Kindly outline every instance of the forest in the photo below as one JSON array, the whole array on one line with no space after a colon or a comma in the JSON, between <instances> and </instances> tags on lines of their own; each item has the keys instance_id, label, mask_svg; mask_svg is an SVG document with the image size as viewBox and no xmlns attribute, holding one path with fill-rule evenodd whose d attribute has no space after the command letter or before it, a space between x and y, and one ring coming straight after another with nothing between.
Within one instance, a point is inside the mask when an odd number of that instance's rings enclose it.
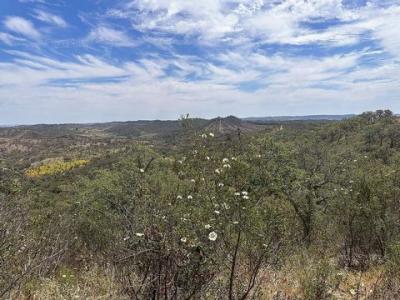
<instances>
[{"instance_id":1,"label":"forest","mask_svg":"<svg viewBox=\"0 0 400 300\"><path fill-rule=\"evenodd\" d=\"M339 120L247 121L231 117L213 120L193 119L187 114L178 121L164 121L82 125L43 125L0 128L0 299L152 299L156 300L201 299L219 299L236 300L259 299L289 300L300 299L400 299L400 119L389 110L378 110Z\"/></svg>"}]
</instances>

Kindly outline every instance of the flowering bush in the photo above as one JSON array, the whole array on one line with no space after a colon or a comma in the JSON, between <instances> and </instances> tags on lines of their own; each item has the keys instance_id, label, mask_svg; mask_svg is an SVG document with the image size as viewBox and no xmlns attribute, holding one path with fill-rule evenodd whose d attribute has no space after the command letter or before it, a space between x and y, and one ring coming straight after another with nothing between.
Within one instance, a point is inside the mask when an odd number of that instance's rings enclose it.
<instances>
[{"instance_id":1,"label":"flowering bush","mask_svg":"<svg viewBox=\"0 0 400 300\"><path fill-rule=\"evenodd\" d=\"M37 177L49 175L53 175L58 173L62 173L81 166L85 165L90 161L86 160L81 160L61 161L57 160L40 166L28 169L25 173L26 176L31 177Z\"/></svg>"},{"instance_id":2,"label":"flowering bush","mask_svg":"<svg viewBox=\"0 0 400 300\"><path fill-rule=\"evenodd\" d=\"M27 290L24 297L31 297L45 278L70 292L59 297L71 298L73 287L87 286L80 275L93 266L105 267L119 294L134 299L207 299L324 298L368 297L397 299L400 291L399 260L399 246L400 144L398 140L399 125L397 120L382 120L369 114L352 120L326 124L306 123L289 123L284 130L264 132L220 136L209 131L197 133L187 117L185 133L175 136L172 141L121 141L111 145L115 149L91 148L85 153L92 163L80 160L48 162L39 167L26 168L30 161L57 155L46 153L24 160L16 152L13 159L0 159L0 297L9 295L20 286ZM78 172L67 172L87 164ZM29 180L25 177L42 178L42 180Z\"/></svg>"},{"instance_id":3,"label":"flowering bush","mask_svg":"<svg viewBox=\"0 0 400 300\"><path fill-rule=\"evenodd\" d=\"M254 293L261 267L278 257L278 251L283 239L281 223L283 219L281 214L274 206L274 199L267 194L265 189L259 189L252 179L257 169L253 163L254 158L248 155L244 149L223 143L212 135L207 133L194 140L190 150L172 159L161 157L154 153L147 153L144 159L152 163L145 168L138 166L135 158L128 158L112 171L99 173L96 180L88 182L84 192L81 207L77 207L81 214L79 230L86 243L104 247L111 246L121 271L121 279L127 284L135 282L130 288L131 297L151 297L154 293L159 294L178 295L183 298L192 294L205 293L211 282L217 278L224 278L224 293L228 293L230 298L246 297ZM139 282L147 283L141 288ZM159 278L156 284L154 278ZM102 224L107 221L109 225Z\"/></svg>"}]
</instances>

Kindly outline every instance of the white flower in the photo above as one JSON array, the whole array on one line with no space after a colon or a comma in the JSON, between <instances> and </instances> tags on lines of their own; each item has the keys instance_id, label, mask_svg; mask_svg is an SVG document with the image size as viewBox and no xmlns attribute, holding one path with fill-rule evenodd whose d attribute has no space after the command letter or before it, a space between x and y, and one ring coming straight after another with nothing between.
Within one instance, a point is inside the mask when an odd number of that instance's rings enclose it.
<instances>
[{"instance_id":1,"label":"white flower","mask_svg":"<svg viewBox=\"0 0 400 300\"><path fill-rule=\"evenodd\" d=\"M234 226L235 225L239 224L239 222L237 221L233 221Z\"/></svg>"},{"instance_id":2,"label":"white flower","mask_svg":"<svg viewBox=\"0 0 400 300\"><path fill-rule=\"evenodd\" d=\"M187 198L187 199L192 200L193 198L193 196L192 195L188 195Z\"/></svg>"},{"instance_id":3,"label":"white flower","mask_svg":"<svg viewBox=\"0 0 400 300\"><path fill-rule=\"evenodd\" d=\"M228 163L229 161L229 159L227 158L223 158L222 162L224 163Z\"/></svg>"},{"instance_id":4,"label":"white flower","mask_svg":"<svg viewBox=\"0 0 400 300\"><path fill-rule=\"evenodd\" d=\"M260 158L261 158L261 155L259 154L255 157Z\"/></svg>"},{"instance_id":5,"label":"white flower","mask_svg":"<svg viewBox=\"0 0 400 300\"><path fill-rule=\"evenodd\" d=\"M231 160L236 161L237 160L236 157L231 157Z\"/></svg>"},{"instance_id":6,"label":"white flower","mask_svg":"<svg viewBox=\"0 0 400 300\"><path fill-rule=\"evenodd\" d=\"M178 200L182 200L184 198L180 195L178 195L177 198Z\"/></svg>"},{"instance_id":7,"label":"white flower","mask_svg":"<svg viewBox=\"0 0 400 300\"><path fill-rule=\"evenodd\" d=\"M221 172L218 168L217 170L216 168L215 173L220 174Z\"/></svg>"},{"instance_id":8,"label":"white flower","mask_svg":"<svg viewBox=\"0 0 400 300\"><path fill-rule=\"evenodd\" d=\"M183 164L183 161L182 160L178 160L179 165L180 164Z\"/></svg>"},{"instance_id":9,"label":"white flower","mask_svg":"<svg viewBox=\"0 0 400 300\"><path fill-rule=\"evenodd\" d=\"M220 213L220 211L216 210L213 212L217 215L221 214Z\"/></svg>"},{"instance_id":10,"label":"white flower","mask_svg":"<svg viewBox=\"0 0 400 300\"><path fill-rule=\"evenodd\" d=\"M354 161L355 162L357 162L356 158Z\"/></svg>"},{"instance_id":11,"label":"white flower","mask_svg":"<svg viewBox=\"0 0 400 300\"><path fill-rule=\"evenodd\" d=\"M143 237L144 235L144 233L136 233L135 235L138 237Z\"/></svg>"},{"instance_id":12,"label":"white flower","mask_svg":"<svg viewBox=\"0 0 400 300\"><path fill-rule=\"evenodd\" d=\"M126 237L124 237L123 240L125 241L129 239L131 237L128 236Z\"/></svg>"},{"instance_id":13,"label":"white flower","mask_svg":"<svg viewBox=\"0 0 400 300\"><path fill-rule=\"evenodd\" d=\"M203 138L207 138L207 136L204 132L201 136Z\"/></svg>"},{"instance_id":14,"label":"white flower","mask_svg":"<svg viewBox=\"0 0 400 300\"><path fill-rule=\"evenodd\" d=\"M240 196L240 193L239 192L235 192L234 195L236 196Z\"/></svg>"},{"instance_id":15,"label":"white flower","mask_svg":"<svg viewBox=\"0 0 400 300\"><path fill-rule=\"evenodd\" d=\"M263 244L263 247L268 248L268 244Z\"/></svg>"},{"instance_id":16,"label":"white flower","mask_svg":"<svg viewBox=\"0 0 400 300\"><path fill-rule=\"evenodd\" d=\"M218 186L220 187L224 187L224 184L223 183L219 183Z\"/></svg>"},{"instance_id":17,"label":"white flower","mask_svg":"<svg viewBox=\"0 0 400 300\"><path fill-rule=\"evenodd\" d=\"M243 195L247 196L248 194L248 192L246 191L242 191L242 195Z\"/></svg>"},{"instance_id":18,"label":"white flower","mask_svg":"<svg viewBox=\"0 0 400 300\"><path fill-rule=\"evenodd\" d=\"M209 162L210 158L209 156L208 156L206 156L206 160L208 160Z\"/></svg>"},{"instance_id":19,"label":"white flower","mask_svg":"<svg viewBox=\"0 0 400 300\"><path fill-rule=\"evenodd\" d=\"M209 135L210 137L214 137L214 134L210 132Z\"/></svg>"},{"instance_id":20,"label":"white flower","mask_svg":"<svg viewBox=\"0 0 400 300\"><path fill-rule=\"evenodd\" d=\"M191 183L195 183L196 182L195 179L191 179L191 181L190 179Z\"/></svg>"},{"instance_id":21,"label":"white flower","mask_svg":"<svg viewBox=\"0 0 400 300\"><path fill-rule=\"evenodd\" d=\"M249 196L245 195L241 197L244 199L247 200L249 199Z\"/></svg>"},{"instance_id":22,"label":"white flower","mask_svg":"<svg viewBox=\"0 0 400 300\"><path fill-rule=\"evenodd\" d=\"M139 171L142 173L146 172L145 171L142 167Z\"/></svg>"},{"instance_id":23,"label":"white flower","mask_svg":"<svg viewBox=\"0 0 400 300\"><path fill-rule=\"evenodd\" d=\"M185 237L183 237L179 240L183 243L186 243L187 242L187 238Z\"/></svg>"},{"instance_id":24,"label":"white flower","mask_svg":"<svg viewBox=\"0 0 400 300\"><path fill-rule=\"evenodd\" d=\"M213 231L209 233L208 237L210 241L214 241L216 240L218 236L216 232Z\"/></svg>"},{"instance_id":25,"label":"white flower","mask_svg":"<svg viewBox=\"0 0 400 300\"><path fill-rule=\"evenodd\" d=\"M211 228L211 225L210 224L206 224L204 227L206 228L204 229L208 229L207 230Z\"/></svg>"},{"instance_id":26,"label":"white flower","mask_svg":"<svg viewBox=\"0 0 400 300\"><path fill-rule=\"evenodd\" d=\"M230 164L225 164L224 163L223 168L231 168Z\"/></svg>"}]
</instances>

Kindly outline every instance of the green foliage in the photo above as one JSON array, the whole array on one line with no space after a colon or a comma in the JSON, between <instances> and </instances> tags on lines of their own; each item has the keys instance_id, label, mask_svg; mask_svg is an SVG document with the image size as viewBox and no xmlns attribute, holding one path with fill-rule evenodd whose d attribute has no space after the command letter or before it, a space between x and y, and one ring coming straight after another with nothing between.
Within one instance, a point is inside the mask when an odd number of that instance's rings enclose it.
<instances>
[{"instance_id":1,"label":"green foliage","mask_svg":"<svg viewBox=\"0 0 400 300\"><path fill-rule=\"evenodd\" d=\"M341 280L341 277L337 275L337 271L332 263L327 260L321 260L319 261L315 261L310 264L307 264L308 268L304 270L304 273L301 279L301 285L303 290L304 298L308 300L321 299L333 299L333 291L337 289Z\"/></svg>"},{"instance_id":2,"label":"green foliage","mask_svg":"<svg viewBox=\"0 0 400 300\"><path fill-rule=\"evenodd\" d=\"M37 288L38 273L52 276L66 291L77 285L80 271L76 266L93 263L106 265L115 271L115 277L125 294L132 299L149 299L160 297L183 299L193 297L205 299L243 299L260 297L260 279L266 269L279 271L288 259L300 254L307 256L300 284L306 299L329 299L341 281L335 274L341 268L366 272L373 266L385 264L385 276L397 279L399 230L400 162L398 121L389 111L377 111L339 122L303 124L289 124L282 130L222 136L208 132L197 133L188 116L181 120L184 127L170 144L150 144L150 140L136 141L120 140L80 149L88 159L64 161L46 158L63 154L63 147L41 152L26 160L14 153L0 163L0 234L4 241L0 248L0 292L19 278L9 274L23 274L14 286L24 282L28 291ZM35 161L53 161L37 167L28 168ZM69 157L77 157L78 151L71 150Z\"/></svg>"}]
</instances>

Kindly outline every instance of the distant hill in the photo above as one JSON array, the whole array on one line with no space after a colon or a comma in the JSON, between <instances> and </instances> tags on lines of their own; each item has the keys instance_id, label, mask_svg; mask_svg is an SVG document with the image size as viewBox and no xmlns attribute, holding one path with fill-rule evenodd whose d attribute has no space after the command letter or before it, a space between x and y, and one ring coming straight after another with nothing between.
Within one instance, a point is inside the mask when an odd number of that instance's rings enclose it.
<instances>
[{"instance_id":1,"label":"distant hill","mask_svg":"<svg viewBox=\"0 0 400 300\"><path fill-rule=\"evenodd\" d=\"M354 114L347 114L343 115L316 115L294 116L287 116L255 117L243 118L243 120L259 122L280 121L331 121L348 119L353 117L357 115Z\"/></svg>"},{"instance_id":2,"label":"distant hill","mask_svg":"<svg viewBox=\"0 0 400 300\"><path fill-rule=\"evenodd\" d=\"M263 126L257 125L251 122L245 121L233 116L229 116L225 118L219 117L211 120L204 128L204 130L219 134L227 134L237 132L239 129L241 133L245 133L257 131L264 128Z\"/></svg>"},{"instance_id":3,"label":"distant hill","mask_svg":"<svg viewBox=\"0 0 400 300\"><path fill-rule=\"evenodd\" d=\"M177 134L182 130L182 123L178 120L141 120L137 121L115 122L99 123L77 124L45 124L29 125L7 126L0 127L0 138L40 139L67 137L77 136L84 137L111 137L135 138L144 137L148 138L157 136L162 137L166 137ZM239 130L243 133L248 133L258 131L267 128L267 123L281 122L312 121L342 120L353 117L355 115L321 115L299 116L259 117L253 117L241 119L234 116L230 116L223 118L220 117L209 120L197 118L191 119L192 129L202 130L219 134L224 134L235 133Z\"/></svg>"},{"instance_id":4,"label":"distant hill","mask_svg":"<svg viewBox=\"0 0 400 300\"><path fill-rule=\"evenodd\" d=\"M143 120L138 121L116 122L99 123L77 124L49 124L23 125L12 127L0 127L0 138L20 138L27 139L48 138L80 136L86 137L88 136L109 137L126 137L131 138L157 136L165 136L177 133L181 130L181 123L177 120L164 121L158 120ZM209 123L209 120L193 118L192 125L195 129L202 129L205 125Z\"/></svg>"}]
</instances>

